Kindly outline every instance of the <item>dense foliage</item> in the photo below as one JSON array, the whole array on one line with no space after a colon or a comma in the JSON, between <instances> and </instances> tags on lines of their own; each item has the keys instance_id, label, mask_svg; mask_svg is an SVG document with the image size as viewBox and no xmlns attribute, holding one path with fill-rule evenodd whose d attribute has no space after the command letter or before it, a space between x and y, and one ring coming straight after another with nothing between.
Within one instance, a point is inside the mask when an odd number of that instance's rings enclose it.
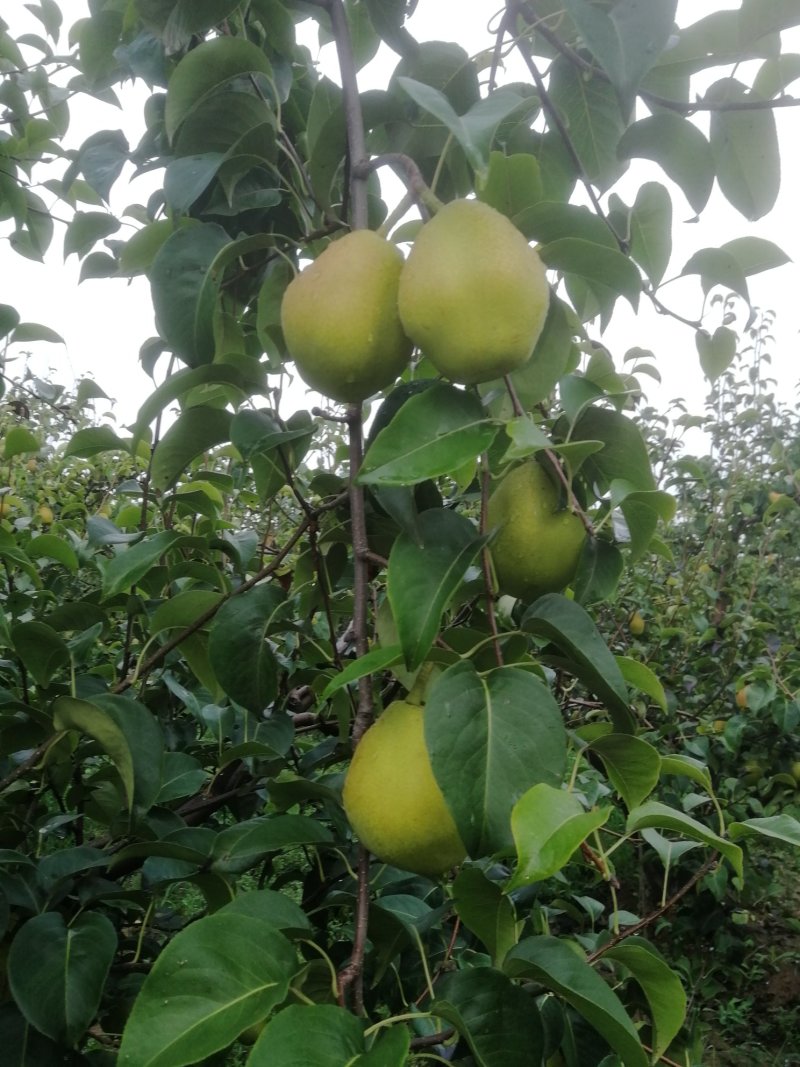
<instances>
[{"instance_id":1,"label":"dense foliage","mask_svg":"<svg viewBox=\"0 0 800 1067\"><path fill-rule=\"evenodd\" d=\"M781 50L781 31L800 23L800 3L750 1L678 29L675 3L507 2L487 52L471 58L456 42L416 42L404 0L98 0L68 29L56 0L28 4L43 30L17 39L0 19L4 135L0 136L0 216L13 251L40 260L59 225L87 283L147 275L160 336L142 340L141 361L155 383L132 428L90 417L98 389L82 381L72 394L4 367L3 502L0 508L0 923L4 972L0 1041L6 1063L171 1067L199 1063L398 1067L426 1061L513 1067L702 1063L705 1037L694 978L664 933L691 941L692 915L746 905L751 842L800 843L793 805L797 778L794 625L797 419L774 401L765 369L769 319L753 317L739 339L729 301L748 302L747 277L787 261L778 246L752 235L697 250L680 269L710 296L703 322L687 322L714 393L703 424L713 446L709 457L689 458L675 436L696 421L687 411L670 422L646 407L641 390L658 371L643 347L615 358L597 340L620 299L665 308L660 288L671 261L673 202L701 214L714 184L748 221L768 214L778 193L780 155L773 116L798 68ZM536 243L552 286L548 319L530 362L503 379L464 389L442 379L420 358L370 404L287 411L288 360L279 311L296 269L350 229L374 228L406 247L438 203L476 194ZM429 762L470 859L440 880L381 864L357 844L340 803L351 751L378 712L404 694L422 704ZM571 590L524 601L497 595L486 503L500 473L534 455L558 480L563 500L589 533ZM72 96L110 99L132 77L151 87L140 144L105 129L67 150ZM138 229L128 240L106 205L128 163L163 174L162 189L124 214ZM341 85L320 75L296 28L311 17L338 51ZM0 305L6 358L53 334ZM635 158L654 160L671 184L648 181L627 205L614 188ZM386 88L358 94L357 71L384 45L397 54ZM385 202L378 176L391 166L409 190L400 204ZM522 57L526 81L501 83L504 50ZM698 97L695 78L719 67L722 76Z\"/></svg>"}]
</instances>

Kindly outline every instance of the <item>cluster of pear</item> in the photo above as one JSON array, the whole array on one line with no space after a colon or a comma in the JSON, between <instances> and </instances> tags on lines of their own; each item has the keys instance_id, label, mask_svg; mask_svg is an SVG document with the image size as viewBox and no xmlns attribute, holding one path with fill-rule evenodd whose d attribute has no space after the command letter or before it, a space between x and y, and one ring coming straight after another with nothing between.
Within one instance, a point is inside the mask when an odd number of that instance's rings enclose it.
<instances>
[{"instance_id":1,"label":"cluster of pear","mask_svg":"<svg viewBox=\"0 0 800 1067\"><path fill-rule=\"evenodd\" d=\"M531 356L547 315L549 288L540 257L510 220L487 204L474 200L456 200L444 206L422 228L406 261L396 246L373 231L359 229L333 242L289 284L283 297L281 317L287 348L302 378L321 393L343 403L358 403L392 383L407 365L415 344L442 374L456 383L474 384L495 379L522 366Z\"/></svg>"}]
</instances>

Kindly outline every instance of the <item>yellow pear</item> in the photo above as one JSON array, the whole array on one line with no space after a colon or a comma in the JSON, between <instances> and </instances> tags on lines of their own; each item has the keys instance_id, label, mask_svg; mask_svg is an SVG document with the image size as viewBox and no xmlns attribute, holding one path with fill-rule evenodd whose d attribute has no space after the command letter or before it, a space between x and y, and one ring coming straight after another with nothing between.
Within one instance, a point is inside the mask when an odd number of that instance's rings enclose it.
<instances>
[{"instance_id":1,"label":"yellow pear","mask_svg":"<svg viewBox=\"0 0 800 1067\"><path fill-rule=\"evenodd\" d=\"M423 709L415 704L399 699L391 704L364 735L357 747L344 783L343 796L344 808L353 829L366 848L381 860L402 869L430 876L440 875L462 861L466 854L455 824L433 774L424 737Z\"/></svg>"},{"instance_id":2,"label":"yellow pear","mask_svg":"<svg viewBox=\"0 0 800 1067\"><path fill-rule=\"evenodd\" d=\"M412 345L402 330L397 310L397 290L404 257L395 245L369 230L357 230L333 242L288 285L282 301L281 320L287 348L301 376L308 385L334 400L344 403L358 403L395 380L410 358Z\"/></svg>"},{"instance_id":3,"label":"yellow pear","mask_svg":"<svg viewBox=\"0 0 800 1067\"><path fill-rule=\"evenodd\" d=\"M550 296L544 268L538 255L511 221L493 208L477 200L456 200L443 207L420 231L401 274L399 293L399 314L406 333L444 376L455 382L471 384L492 380L517 369L529 360L545 322Z\"/></svg>"},{"instance_id":4,"label":"yellow pear","mask_svg":"<svg viewBox=\"0 0 800 1067\"><path fill-rule=\"evenodd\" d=\"M646 626L645 620L638 610L632 613L628 621L628 629L632 636L640 636L644 633Z\"/></svg>"},{"instance_id":5,"label":"yellow pear","mask_svg":"<svg viewBox=\"0 0 800 1067\"><path fill-rule=\"evenodd\" d=\"M499 530L491 544L491 552L500 592L530 601L546 593L562 590L575 575L586 537L586 531L579 517L567 509L559 509L559 491L549 475L536 461L530 460L511 470L501 481L490 497L487 515L489 528Z\"/></svg>"},{"instance_id":6,"label":"yellow pear","mask_svg":"<svg viewBox=\"0 0 800 1067\"><path fill-rule=\"evenodd\" d=\"M41 504L37 510L37 516L44 525L49 525L53 523L54 519L54 514L52 508L46 504Z\"/></svg>"}]
</instances>

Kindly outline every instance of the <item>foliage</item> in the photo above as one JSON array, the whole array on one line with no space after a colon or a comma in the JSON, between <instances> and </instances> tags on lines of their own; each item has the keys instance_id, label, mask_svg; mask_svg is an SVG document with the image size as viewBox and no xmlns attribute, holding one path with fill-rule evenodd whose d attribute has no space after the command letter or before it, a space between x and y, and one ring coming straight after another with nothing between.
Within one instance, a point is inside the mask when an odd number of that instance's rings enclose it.
<instances>
[{"instance_id":1,"label":"foliage","mask_svg":"<svg viewBox=\"0 0 800 1067\"><path fill-rule=\"evenodd\" d=\"M750 841L800 842L789 756L796 721L792 533L797 514L795 422L752 377L753 404L743 409L733 317L713 298L694 329L701 366L715 386L711 460L680 457L663 423L642 407L640 379L658 371L638 347L617 366L592 333L609 322L619 300L661 302L671 251L673 201L701 213L714 183L747 220L767 215L777 197L780 155L773 115L797 69L781 51L781 32L800 22L797 3L777 3L767 17L757 0L677 29L674 4L508 2L488 54L471 58L455 42L415 42L401 0L202 0L99 0L65 33L57 0L29 4L44 33L17 39L0 20L6 136L1 139L0 204L12 248L39 260L64 216L64 254L79 256L83 280L148 276L160 335L144 341L140 356L155 385L132 428L44 422L45 405L9 406L3 446L13 504L0 519L5 584L0 595L0 921L5 978L0 1028L7 1063L174 1067L197 1063L399 1066L432 1057L463 1064L638 1065L691 1053L684 988L655 942L662 914L692 902L695 885L742 890ZM552 284L550 314L531 361L507 379L467 390L439 380L421 358L368 409L284 410L289 363L280 324L281 296L302 261L319 255L339 233L368 226L405 243L428 211L474 192L537 243ZM455 876L436 881L372 861L353 839L340 802L349 755L379 708L408 693L425 705L425 736L433 771L470 857ZM492 481L512 463L535 456L549 467L590 534L569 596L552 592L529 604L495 596L485 514ZM787 261L775 244L749 235L695 252L679 272L748 302L747 277ZM132 148L118 130L102 130L69 149L70 98L81 93L111 101L130 77L149 85L144 138ZM137 231L125 241L108 198L125 165L163 173L163 188L124 214ZM310 17L337 47L342 87L320 74L296 31ZM383 42L400 57L384 89L358 95L356 74ZM665 865L664 900L646 912L627 899L638 867ZM633 158L653 159L670 183L646 182L628 206L614 189ZM0 307L6 355L48 332ZM769 771L743 789L735 760L774 745ZM408 198L387 204L377 174L388 165L405 176ZM499 84L504 47L521 56L527 81ZM747 683L746 706L716 727L740 682ZM41 531L32 505L44 496L56 513ZM647 624L632 643L623 626L635 608ZM74 415L93 395L83 382L65 411ZM725 73L696 99L695 74ZM708 136L692 118L708 112Z\"/></svg>"}]
</instances>

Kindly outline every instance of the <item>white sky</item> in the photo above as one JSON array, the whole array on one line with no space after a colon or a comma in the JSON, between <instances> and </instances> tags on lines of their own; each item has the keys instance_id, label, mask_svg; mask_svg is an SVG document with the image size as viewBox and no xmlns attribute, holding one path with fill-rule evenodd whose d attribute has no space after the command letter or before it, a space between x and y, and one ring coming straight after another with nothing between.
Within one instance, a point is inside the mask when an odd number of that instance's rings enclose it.
<instances>
[{"instance_id":1,"label":"white sky","mask_svg":"<svg viewBox=\"0 0 800 1067\"><path fill-rule=\"evenodd\" d=\"M148 283L143 279L77 282L80 265L75 256L63 263L61 249L63 233L59 227L45 266L24 260L0 243L0 302L15 305L24 321L38 321L60 332L67 347L35 344L30 365L37 374L65 383L76 377L90 376L117 402L115 410L118 423L129 423L152 386L138 364L139 345L154 332ZM796 203L800 179L800 108L777 109L783 171L780 197L771 215L751 224L728 205L716 187L699 223L680 223L693 217L679 189L672 187L675 215L673 259L667 277L675 276L694 250L746 235L758 235L775 241L794 260L791 264L748 280L753 304L777 312L772 351L774 376L780 380L779 394L787 403L795 400L798 377L797 295L799 291L800 234ZM602 340L609 347L620 369L624 352L633 345L654 350L664 383L660 390L646 380L649 399L662 410L674 396L684 396L698 413L706 392L691 329L655 313L644 297L636 316L622 299ZM496 0L421 0L409 28L417 39L455 39L471 53L487 46L486 26L499 5ZM123 110L86 101L74 104L68 147L76 147L94 130L122 128L132 146L140 139L143 93L129 92ZM667 305L694 320L702 310L698 277L672 283L659 295ZM129 203L143 202L160 177L146 176L127 185L121 178L114 187L112 207L119 215ZM630 204L641 181L652 179L668 184L661 169L643 161L635 163L615 190ZM738 8L736 0L679 0L678 24L687 24L720 7ZM383 85L397 58L384 49L360 76L361 88ZM39 24L26 13L22 0L5 0L2 13L13 29L39 31ZM86 13L86 0L61 0L67 24ZM785 51L800 51L800 32L785 35ZM317 400L299 390L293 395L297 407L310 406ZM739 76L746 79L750 72L740 69ZM709 80L722 76L718 67ZM124 226L116 238L126 236Z\"/></svg>"}]
</instances>

